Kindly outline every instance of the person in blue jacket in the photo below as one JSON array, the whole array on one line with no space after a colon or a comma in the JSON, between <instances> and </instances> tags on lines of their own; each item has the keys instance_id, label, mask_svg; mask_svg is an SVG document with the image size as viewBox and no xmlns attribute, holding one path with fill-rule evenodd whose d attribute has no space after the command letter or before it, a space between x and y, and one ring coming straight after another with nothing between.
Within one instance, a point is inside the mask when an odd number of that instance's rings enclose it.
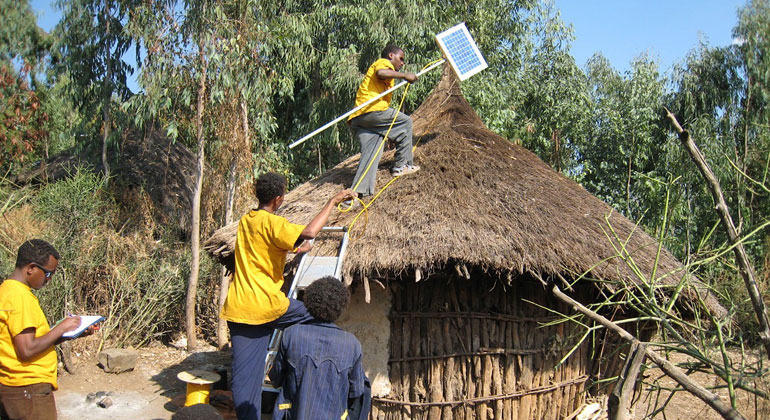
<instances>
[{"instance_id":1,"label":"person in blue jacket","mask_svg":"<svg viewBox=\"0 0 770 420\"><path fill-rule=\"evenodd\" d=\"M352 334L343 330L334 324L347 305L350 299L347 287L333 277L329 276L314 281L304 292L304 305L314 320L308 323L291 326L285 330L273 368L269 375L273 385L280 386L281 390L276 400L273 413L273 420L367 419L371 402L371 390L362 365L362 349L359 340Z\"/></svg>"}]
</instances>

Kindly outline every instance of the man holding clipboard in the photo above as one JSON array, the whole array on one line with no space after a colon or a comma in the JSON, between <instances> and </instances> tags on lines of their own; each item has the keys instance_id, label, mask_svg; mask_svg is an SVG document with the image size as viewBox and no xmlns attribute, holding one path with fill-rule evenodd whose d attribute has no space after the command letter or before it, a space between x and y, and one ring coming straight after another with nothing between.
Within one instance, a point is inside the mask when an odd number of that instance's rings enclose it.
<instances>
[{"instance_id":1,"label":"man holding clipboard","mask_svg":"<svg viewBox=\"0 0 770 420\"><path fill-rule=\"evenodd\" d=\"M19 249L13 274L0 285L0 361L0 418L12 420L19 419L56 420L57 414L53 392L57 387L57 356L54 346L69 332L77 330L81 324L81 316L68 316L51 328L40 306L37 298L31 291L45 286L55 273L60 256L53 246L43 240L33 239L23 243ZM87 335L94 332L96 327L92 325L82 331Z\"/></svg>"}]
</instances>

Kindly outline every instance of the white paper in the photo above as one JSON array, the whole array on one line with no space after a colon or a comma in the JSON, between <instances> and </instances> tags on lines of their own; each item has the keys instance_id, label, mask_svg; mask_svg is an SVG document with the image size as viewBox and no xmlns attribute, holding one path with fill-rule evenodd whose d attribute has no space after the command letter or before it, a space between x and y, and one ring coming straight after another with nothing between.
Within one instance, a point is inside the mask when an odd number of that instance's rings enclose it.
<instances>
[{"instance_id":1,"label":"white paper","mask_svg":"<svg viewBox=\"0 0 770 420\"><path fill-rule=\"evenodd\" d=\"M81 321L80 326L76 329L72 331L67 332L62 335L63 338L75 338L82 334L88 327L96 323L104 320L103 316L95 315L80 315Z\"/></svg>"}]
</instances>

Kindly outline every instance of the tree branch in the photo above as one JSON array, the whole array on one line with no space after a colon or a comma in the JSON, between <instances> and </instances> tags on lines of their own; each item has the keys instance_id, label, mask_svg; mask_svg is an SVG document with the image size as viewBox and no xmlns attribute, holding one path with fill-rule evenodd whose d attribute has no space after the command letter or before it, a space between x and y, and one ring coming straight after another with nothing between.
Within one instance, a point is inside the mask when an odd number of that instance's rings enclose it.
<instances>
[{"instance_id":1,"label":"tree branch","mask_svg":"<svg viewBox=\"0 0 770 420\"><path fill-rule=\"evenodd\" d=\"M731 244L737 245L733 248L741 275L743 279L758 321L760 329L759 334L766 351L768 357L770 357L770 321L756 281L754 271L738 234L726 203L718 180L710 168L704 156L691 137L688 131L683 129L673 114L668 109L664 108L678 135L679 139L687 150L706 181L713 198L717 204L715 208L727 232L728 238Z\"/></svg>"},{"instance_id":2,"label":"tree branch","mask_svg":"<svg viewBox=\"0 0 770 420\"><path fill-rule=\"evenodd\" d=\"M674 380L686 390L703 401L717 412L724 418L730 420L746 420L739 412L731 407L724 404L717 395L706 389L696 382L691 379L681 370L646 346L641 346L645 354L652 361L665 373ZM639 340L627 331L606 318L591 310L579 303L562 292L557 286L553 286L552 291L557 298L568 304L575 310L579 312L602 325L606 328L618 334L625 340L638 345L642 343Z\"/></svg>"}]
</instances>

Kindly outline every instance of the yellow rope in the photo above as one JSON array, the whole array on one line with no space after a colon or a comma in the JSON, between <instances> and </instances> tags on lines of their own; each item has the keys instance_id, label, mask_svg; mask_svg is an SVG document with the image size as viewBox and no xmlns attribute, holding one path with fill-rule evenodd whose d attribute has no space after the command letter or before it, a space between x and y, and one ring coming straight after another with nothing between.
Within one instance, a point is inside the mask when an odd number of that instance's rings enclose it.
<instances>
[{"instance_id":1,"label":"yellow rope","mask_svg":"<svg viewBox=\"0 0 770 420\"><path fill-rule=\"evenodd\" d=\"M394 177L380 189L368 203L363 203L365 202L355 195L355 199L361 204L362 208L359 212L353 219L348 226L348 230L351 240L355 240L359 237L352 234L353 227L361 215L366 213L365 223L361 235L365 232L368 221L368 210L382 193L395 181L400 177ZM411 84L408 84L403 94L398 107L384 137L377 151L370 160L364 172L352 189L355 190L363 180L370 169L376 157L384 147L390 132L401 110ZM344 209L338 204L338 210L343 213L351 211L355 203L351 201L351 205ZM422 68L421 71L430 66L442 60L438 59L429 63ZM413 154L419 142L419 139L412 147Z\"/></svg>"}]
</instances>

